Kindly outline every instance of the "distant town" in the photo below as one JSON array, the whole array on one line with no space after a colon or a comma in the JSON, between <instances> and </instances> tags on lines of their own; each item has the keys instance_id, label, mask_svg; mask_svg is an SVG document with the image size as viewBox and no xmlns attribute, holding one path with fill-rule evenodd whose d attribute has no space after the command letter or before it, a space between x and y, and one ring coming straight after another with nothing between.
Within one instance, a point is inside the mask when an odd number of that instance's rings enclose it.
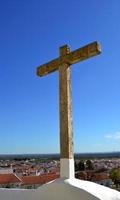
<instances>
[{"instance_id":1,"label":"distant town","mask_svg":"<svg viewBox=\"0 0 120 200\"><path fill-rule=\"evenodd\" d=\"M59 155L55 154L51 155L0 155L0 188L16 188L33 189L37 188L46 183L56 179L60 177L60 162ZM91 181L117 190L120 191L120 153L108 153L104 154L100 153L102 154L75 154L75 177L79 179L87 181Z\"/></svg>"}]
</instances>

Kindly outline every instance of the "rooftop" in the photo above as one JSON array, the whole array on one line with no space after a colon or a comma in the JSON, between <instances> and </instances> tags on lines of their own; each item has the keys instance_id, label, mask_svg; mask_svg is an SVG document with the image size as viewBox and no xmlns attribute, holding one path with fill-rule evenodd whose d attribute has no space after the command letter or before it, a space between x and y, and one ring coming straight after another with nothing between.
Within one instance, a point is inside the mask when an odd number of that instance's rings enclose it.
<instances>
[{"instance_id":1,"label":"rooftop","mask_svg":"<svg viewBox=\"0 0 120 200\"><path fill-rule=\"evenodd\" d=\"M19 183L22 181L19 179L20 178L15 175L16 174L11 173L13 174L0 174L0 184L4 184L13 183Z\"/></svg>"},{"instance_id":2,"label":"rooftop","mask_svg":"<svg viewBox=\"0 0 120 200\"><path fill-rule=\"evenodd\" d=\"M47 182L49 182L55 179L59 178L59 175L53 174L43 174L45 175L35 176L22 176L21 178L22 184L43 184Z\"/></svg>"},{"instance_id":3,"label":"rooftop","mask_svg":"<svg viewBox=\"0 0 120 200\"><path fill-rule=\"evenodd\" d=\"M74 178L72 179L66 179L60 178L46 184L45 184L37 189L32 190L12 189L13 190L7 189L0 189L0 199L3 200L50 200L62 200L60 199L67 200L114 200L120 200L120 192L97 184L92 182L79 180Z\"/></svg>"}]
</instances>

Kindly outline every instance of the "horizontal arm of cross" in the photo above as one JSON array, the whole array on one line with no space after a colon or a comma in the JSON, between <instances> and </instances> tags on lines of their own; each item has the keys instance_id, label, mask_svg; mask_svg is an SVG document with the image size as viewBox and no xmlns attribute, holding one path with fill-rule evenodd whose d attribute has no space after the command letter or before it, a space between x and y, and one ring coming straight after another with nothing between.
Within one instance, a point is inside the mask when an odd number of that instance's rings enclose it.
<instances>
[{"instance_id":1,"label":"horizontal arm of cross","mask_svg":"<svg viewBox=\"0 0 120 200\"><path fill-rule=\"evenodd\" d=\"M37 75L39 76L43 76L47 74L51 73L59 69L59 66L63 64L67 63L71 65L91 57L97 55L101 53L101 48L99 43L98 42L94 42L90 44L89 44L74 51L70 52L70 53L55 59L49 62L38 67L37 68Z\"/></svg>"}]
</instances>

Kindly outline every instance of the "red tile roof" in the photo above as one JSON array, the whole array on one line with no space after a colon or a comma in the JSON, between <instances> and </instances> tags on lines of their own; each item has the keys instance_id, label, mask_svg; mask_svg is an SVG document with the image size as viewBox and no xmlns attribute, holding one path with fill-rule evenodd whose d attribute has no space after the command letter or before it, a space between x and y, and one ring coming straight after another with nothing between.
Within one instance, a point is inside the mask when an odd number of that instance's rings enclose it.
<instances>
[{"instance_id":1,"label":"red tile roof","mask_svg":"<svg viewBox=\"0 0 120 200\"><path fill-rule=\"evenodd\" d=\"M15 176L17 175L11 174L0 174L0 184L4 184L13 183L19 183L22 181L18 178L20 177Z\"/></svg>"},{"instance_id":2,"label":"red tile roof","mask_svg":"<svg viewBox=\"0 0 120 200\"><path fill-rule=\"evenodd\" d=\"M32 184L43 184L56 179L59 178L59 175L55 174L43 174L45 175L35 176L22 176L21 179L23 185Z\"/></svg>"},{"instance_id":3,"label":"red tile roof","mask_svg":"<svg viewBox=\"0 0 120 200\"><path fill-rule=\"evenodd\" d=\"M99 181L109 179L109 176L105 173L97 173L93 175L92 180L93 181Z\"/></svg>"}]
</instances>

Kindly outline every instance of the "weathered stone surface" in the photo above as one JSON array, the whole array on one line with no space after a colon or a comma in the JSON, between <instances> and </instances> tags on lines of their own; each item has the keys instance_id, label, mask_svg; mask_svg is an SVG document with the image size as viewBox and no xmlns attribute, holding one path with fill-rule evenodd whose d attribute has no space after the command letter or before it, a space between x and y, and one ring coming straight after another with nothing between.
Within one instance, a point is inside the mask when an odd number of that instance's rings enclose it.
<instances>
[{"instance_id":1,"label":"weathered stone surface","mask_svg":"<svg viewBox=\"0 0 120 200\"><path fill-rule=\"evenodd\" d=\"M71 69L69 64L65 64L64 62L59 68L59 81L60 105L60 155L61 153L60 157L63 158L68 158L72 159L73 157L73 137L72 118L72 106L71 87ZM70 51L70 49L67 45L60 48L60 55L61 57L68 54Z\"/></svg>"},{"instance_id":2,"label":"weathered stone surface","mask_svg":"<svg viewBox=\"0 0 120 200\"><path fill-rule=\"evenodd\" d=\"M63 54L62 56L51 61L38 67L37 70L37 75L39 76L43 76L53 72L57 70L58 70L59 66L61 66L63 64L67 63L71 65L91 57L97 55L101 53L101 48L99 43L98 42L94 42L90 44L89 44L74 51L68 53L67 51L67 54ZM65 46L67 46L66 44Z\"/></svg>"}]
</instances>

